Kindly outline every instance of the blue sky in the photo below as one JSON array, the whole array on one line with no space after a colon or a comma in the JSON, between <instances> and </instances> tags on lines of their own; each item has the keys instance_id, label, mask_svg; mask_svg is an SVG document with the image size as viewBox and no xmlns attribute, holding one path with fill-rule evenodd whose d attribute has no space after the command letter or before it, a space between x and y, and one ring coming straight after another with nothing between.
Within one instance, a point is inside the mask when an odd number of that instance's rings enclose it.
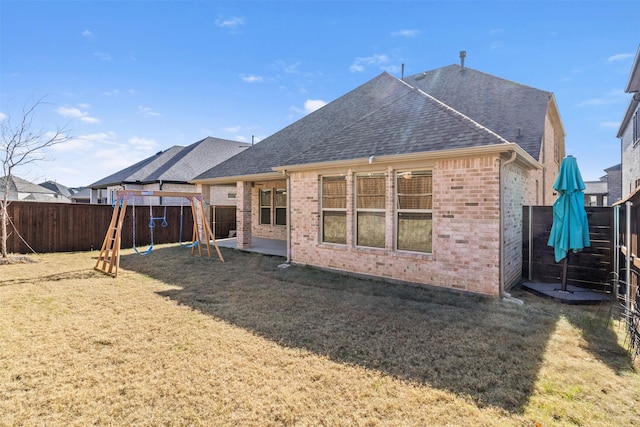
<instances>
[{"instance_id":1,"label":"blue sky","mask_svg":"<svg viewBox=\"0 0 640 427\"><path fill-rule=\"evenodd\" d=\"M467 51L465 66L554 93L566 131L566 152L577 157L584 180L595 180L604 174L604 169L620 162L620 142L615 136L631 96L623 92L640 40L636 19L640 11L639 1L322 1L24 1L0 0L0 120L19 120L24 105L45 95L48 103L39 107L33 127L45 129L67 126L74 138L47 151L47 160L15 170L16 175L39 183L48 178L68 186L87 185L172 145L187 145L209 136L256 143L384 71L401 78L401 66L405 63L405 76L459 62L459 50Z\"/></svg>"}]
</instances>

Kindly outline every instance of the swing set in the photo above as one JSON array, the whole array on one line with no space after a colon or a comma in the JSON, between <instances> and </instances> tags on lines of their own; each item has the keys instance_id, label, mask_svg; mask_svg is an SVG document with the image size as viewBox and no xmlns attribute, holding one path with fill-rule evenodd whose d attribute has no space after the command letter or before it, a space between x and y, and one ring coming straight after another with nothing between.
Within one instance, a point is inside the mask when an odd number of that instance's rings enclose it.
<instances>
[{"instance_id":1,"label":"swing set","mask_svg":"<svg viewBox=\"0 0 640 427\"><path fill-rule=\"evenodd\" d=\"M221 262L225 262L206 218L203 198L200 193L193 193L166 191L121 190L117 192L117 197L112 204L113 210L112 218L94 269L117 278L120 257L121 235L127 206L131 201L132 211L132 242L134 251L139 255L145 256L152 252L154 247L154 232L157 222L164 228L169 226L166 215L167 209L165 204L162 217L153 217L153 206L149 203L149 221L148 225L150 236L150 246L145 250L139 249L136 244L136 212L135 197L139 196L160 197L182 197L180 208L179 241L180 245L191 249L191 255L195 255L196 247L201 257L205 248L209 258L211 258L211 251L210 242L212 241ZM193 219L193 233L191 243L183 242L184 199L190 200Z\"/></svg>"}]
</instances>

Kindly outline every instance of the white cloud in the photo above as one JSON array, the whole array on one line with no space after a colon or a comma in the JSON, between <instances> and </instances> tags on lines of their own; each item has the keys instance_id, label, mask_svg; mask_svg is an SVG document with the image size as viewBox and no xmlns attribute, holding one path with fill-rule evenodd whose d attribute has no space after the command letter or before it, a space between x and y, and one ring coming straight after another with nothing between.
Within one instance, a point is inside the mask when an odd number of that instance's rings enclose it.
<instances>
[{"instance_id":1,"label":"white cloud","mask_svg":"<svg viewBox=\"0 0 640 427\"><path fill-rule=\"evenodd\" d=\"M56 112L64 117L81 120L82 122L94 124L99 122L100 120L94 117L90 116L88 112L81 110L77 108L61 107L56 108ZM86 105L85 103L80 105Z\"/></svg>"},{"instance_id":2,"label":"white cloud","mask_svg":"<svg viewBox=\"0 0 640 427\"><path fill-rule=\"evenodd\" d=\"M93 35L93 33L89 30L85 30L80 34L84 37L89 37Z\"/></svg>"},{"instance_id":3,"label":"white cloud","mask_svg":"<svg viewBox=\"0 0 640 427\"><path fill-rule=\"evenodd\" d=\"M392 37L400 37L413 38L417 37L420 33L422 31L413 29L414 30L402 30L390 33Z\"/></svg>"},{"instance_id":4,"label":"white cloud","mask_svg":"<svg viewBox=\"0 0 640 427\"><path fill-rule=\"evenodd\" d=\"M618 121L612 121L610 122L604 122L600 124L600 127L608 129L619 129L620 125L620 122Z\"/></svg>"},{"instance_id":5,"label":"white cloud","mask_svg":"<svg viewBox=\"0 0 640 427\"><path fill-rule=\"evenodd\" d=\"M216 19L215 24L217 26L224 29L236 30L237 29L244 25L244 18L236 17L229 17L231 18L220 19Z\"/></svg>"},{"instance_id":6,"label":"white cloud","mask_svg":"<svg viewBox=\"0 0 640 427\"><path fill-rule=\"evenodd\" d=\"M245 82L250 83L262 82L264 77L252 75L241 75L241 79Z\"/></svg>"},{"instance_id":7,"label":"white cloud","mask_svg":"<svg viewBox=\"0 0 640 427\"><path fill-rule=\"evenodd\" d=\"M386 64L389 60L388 56L384 54L375 54L368 57L360 57L356 58L354 62L350 67L350 71L353 73L359 72L363 72L367 66L380 66Z\"/></svg>"},{"instance_id":8,"label":"white cloud","mask_svg":"<svg viewBox=\"0 0 640 427\"><path fill-rule=\"evenodd\" d=\"M328 103L322 100L315 100L309 99L305 101L304 105L304 109L307 114L317 110L327 104Z\"/></svg>"},{"instance_id":9,"label":"white cloud","mask_svg":"<svg viewBox=\"0 0 640 427\"><path fill-rule=\"evenodd\" d=\"M147 151L151 149L156 149L154 148L158 145L156 141L151 139L147 139L138 137L133 137L129 139L129 143L137 149L139 150L143 150Z\"/></svg>"},{"instance_id":10,"label":"white cloud","mask_svg":"<svg viewBox=\"0 0 640 427\"><path fill-rule=\"evenodd\" d=\"M7 115L1 112L0 113L0 122L5 120L7 117Z\"/></svg>"},{"instance_id":11,"label":"white cloud","mask_svg":"<svg viewBox=\"0 0 640 427\"><path fill-rule=\"evenodd\" d=\"M299 72L297 68L301 65L301 62L297 62L292 64L288 64L283 60L277 60L274 64L275 67L281 69L284 73L289 74L299 74Z\"/></svg>"},{"instance_id":12,"label":"white cloud","mask_svg":"<svg viewBox=\"0 0 640 427\"><path fill-rule=\"evenodd\" d=\"M619 89L615 89L608 92L602 97L591 98L576 104L580 107L599 106L614 104L626 100L626 95L623 90Z\"/></svg>"},{"instance_id":13,"label":"white cloud","mask_svg":"<svg viewBox=\"0 0 640 427\"><path fill-rule=\"evenodd\" d=\"M490 35L494 35L504 33L504 29L498 28L494 29L491 29L489 32Z\"/></svg>"},{"instance_id":14,"label":"white cloud","mask_svg":"<svg viewBox=\"0 0 640 427\"><path fill-rule=\"evenodd\" d=\"M616 54L608 57L607 60L609 62L614 62L623 60L631 58L633 58L633 54L629 53L619 53L621 54Z\"/></svg>"},{"instance_id":15,"label":"white cloud","mask_svg":"<svg viewBox=\"0 0 640 427\"><path fill-rule=\"evenodd\" d=\"M150 107L147 107L139 105L137 108L137 113L143 116L144 117L152 117L161 116L161 114L153 111Z\"/></svg>"},{"instance_id":16,"label":"white cloud","mask_svg":"<svg viewBox=\"0 0 640 427\"><path fill-rule=\"evenodd\" d=\"M224 131L227 132L232 133L236 133L240 131L241 127L242 126L237 125L235 126L231 126L224 128Z\"/></svg>"},{"instance_id":17,"label":"white cloud","mask_svg":"<svg viewBox=\"0 0 640 427\"><path fill-rule=\"evenodd\" d=\"M107 62L112 60L112 57L110 53L96 52L94 52L94 56L103 61L105 61Z\"/></svg>"},{"instance_id":18,"label":"white cloud","mask_svg":"<svg viewBox=\"0 0 640 427\"><path fill-rule=\"evenodd\" d=\"M76 153L85 150L92 149L96 143L102 146L112 144L114 144L113 140L115 139L115 133L111 132L106 133L87 134L78 136L62 143L58 144L52 146L52 149L59 152L70 152L72 151Z\"/></svg>"}]
</instances>

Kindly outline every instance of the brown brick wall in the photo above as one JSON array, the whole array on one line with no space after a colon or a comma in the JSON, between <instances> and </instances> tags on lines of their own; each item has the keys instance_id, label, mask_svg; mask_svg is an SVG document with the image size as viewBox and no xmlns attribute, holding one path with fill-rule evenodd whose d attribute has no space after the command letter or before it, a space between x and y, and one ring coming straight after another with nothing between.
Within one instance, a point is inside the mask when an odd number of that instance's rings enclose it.
<instances>
[{"instance_id":1,"label":"brown brick wall","mask_svg":"<svg viewBox=\"0 0 640 427\"><path fill-rule=\"evenodd\" d=\"M424 254L398 251L394 250L395 234L395 203L392 189L394 184L394 169L386 167L388 184L387 217L387 241L384 249L354 247L353 206L349 202L347 212L347 245L321 244L319 234L320 207L319 196L319 174L314 172L293 173L291 177L292 216L292 262L422 284L439 286L496 296L499 291L499 164L497 156L485 157L445 160L436 162L433 168L433 254ZM508 191L514 192L508 214L510 225L507 238L512 249L522 235L516 236L521 226L521 208L520 201L525 198L526 175L515 165L510 167ZM521 262L521 251L510 250L506 255L509 260L509 278L513 277ZM352 191L353 171L346 170L348 187ZM520 214L514 212L519 204ZM352 200L352 194L348 194L348 200ZM370 172L381 172L379 168Z\"/></svg>"}]
</instances>

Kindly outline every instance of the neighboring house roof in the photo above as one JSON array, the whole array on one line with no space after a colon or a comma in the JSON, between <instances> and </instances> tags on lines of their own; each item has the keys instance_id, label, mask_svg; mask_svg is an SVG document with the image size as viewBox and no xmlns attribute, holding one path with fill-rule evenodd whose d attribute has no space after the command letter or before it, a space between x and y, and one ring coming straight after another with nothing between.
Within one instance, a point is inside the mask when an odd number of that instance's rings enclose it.
<instances>
[{"instance_id":1,"label":"neighboring house roof","mask_svg":"<svg viewBox=\"0 0 640 427\"><path fill-rule=\"evenodd\" d=\"M69 198L72 194L70 189L67 187L54 181L46 181L37 185L47 188L51 190L56 194L59 194L65 197Z\"/></svg>"},{"instance_id":2,"label":"neighboring house roof","mask_svg":"<svg viewBox=\"0 0 640 427\"><path fill-rule=\"evenodd\" d=\"M56 193L49 189L18 177L12 174L7 181L7 177L0 177L0 188L4 188L7 184L10 192L25 193L48 195L52 196Z\"/></svg>"},{"instance_id":3,"label":"neighboring house roof","mask_svg":"<svg viewBox=\"0 0 640 427\"><path fill-rule=\"evenodd\" d=\"M622 138L630 122L640 103L640 46L639 46L630 74L625 90L626 93L634 93L628 106L616 136L618 138Z\"/></svg>"},{"instance_id":4,"label":"neighboring house roof","mask_svg":"<svg viewBox=\"0 0 640 427\"><path fill-rule=\"evenodd\" d=\"M248 148L251 144L235 141L208 137L186 147L180 146L174 146L100 180L90 185L89 188L98 188L125 183L147 183L163 181L168 182L186 182L211 167Z\"/></svg>"},{"instance_id":5,"label":"neighboring house roof","mask_svg":"<svg viewBox=\"0 0 640 427\"><path fill-rule=\"evenodd\" d=\"M604 181L584 181L585 186L584 195L596 195L600 194L604 195L608 194L608 183L605 179Z\"/></svg>"},{"instance_id":6,"label":"neighboring house roof","mask_svg":"<svg viewBox=\"0 0 640 427\"><path fill-rule=\"evenodd\" d=\"M74 200L89 200L91 196L91 193L90 188L86 187L82 187L78 188L71 188L70 190L72 194L71 194L70 198Z\"/></svg>"},{"instance_id":7,"label":"neighboring house roof","mask_svg":"<svg viewBox=\"0 0 640 427\"><path fill-rule=\"evenodd\" d=\"M617 171L621 170L621 163L618 164L613 166L612 166L603 170L606 172L610 172Z\"/></svg>"},{"instance_id":8,"label":"neighboring house roof","mask_svg":"<svg viewBox=\"0 0 640 427\"><path fill-rule=\"evenodd\" d=\"M539 161L545 125L545 119L552 93L534 88L458 65L452 65L407 77L403 79L409 84L417 87L465 115L469 117L511 142L515 142L535 159Z\"/></svg>"},{"instance_id":9,"label":"neighboring house roof","mask_svg":"<svg viewBox=\"0 0 640 427\"><path fill-rule=\"evenodd\" d=\"M492 129L465 114L452 108L445 102L385 72L359 87L301 119L243 152L198 176L193 180L202 180L274 173L274 168L362 158L469 148L520 142L515 137L510 140L504 138ZM513 93L506 102L515 102L516 94L522 97L527 95L544 100L544 107L528 109L521 115L532 114L540 121L540 125L529 125L539 131L537 147L541 144L545 116L550 94L519 85L518 88L504 93ZM490 108L494 103L485 102L484 116L493 117ZM533 119L522 119L522 134L534 133L524 126ZM494 77L509 86L518 85ZM453 77L449 77L449 84L453 84ZM539 148L533 159L538 159ZM450 71L442 69L445 76ZM507 114L507 121L514 114ZM472 78L477 75L469 73ZM494 80L493 89L497 87Z\"/></svg>"},{"instance_id":10,"label":"neighboring house roof","mask_svg":"<svg viewBox=\"0 0 640 427\"><path fill-rule=\"evenodd\" d=\"M634 62L632 66L631 72L625 90L626 93L640 92L640 46L639 46L636 54Z\"/></svg>"}]
</instances>

